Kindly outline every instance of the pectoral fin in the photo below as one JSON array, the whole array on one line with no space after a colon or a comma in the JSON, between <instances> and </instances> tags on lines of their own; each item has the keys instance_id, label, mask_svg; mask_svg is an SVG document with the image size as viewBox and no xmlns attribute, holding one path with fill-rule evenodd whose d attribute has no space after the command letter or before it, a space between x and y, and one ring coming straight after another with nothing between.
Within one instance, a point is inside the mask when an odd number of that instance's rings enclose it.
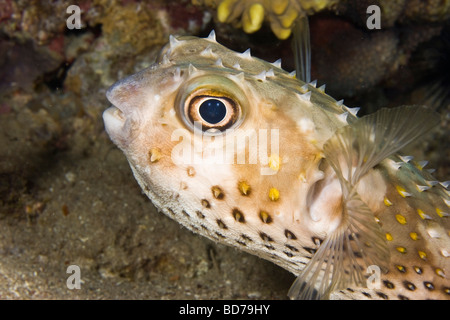
<instances>
[{"instance_id":1,"label":"pectoral fin","mask_svg":"<svg viewBox=\"0 0 450 320\"><path fill-rule=\"evenodd\" d=\"M395 109L383 109L374 114L362 118L349 125L338 130L335 135L326 142L323 149L325 160L332 166L338 177L342 188L343 200L343 207L341 221L338 227L329 234L323 242L314 256L292 286L288 294L291 299L320 299L327 298L332 291L353 285L366 286L364 275L368 266L375 265L384 270L389 260L389 253L385 239L381 229L375 220L374 214L357 193L356 186L360 178L376 165L425 133L437 124L438 118L433 112L424 107L403 106Z\"/></svg>"},{"instance_id":2,"label":"pectoral fin","mask_svg":"<svg viewBox=\"0 0 450 320\"><path fill-rule=\"evenodd\" d=\"M361 200L356 192L352 192L346 200L343 212L344 219L340 226L324 240L316 253L301 274L295 281L289 291L288 296L292 299L326 299L332 291L353 285L360 286L365 286L364 274L368 266L376 265L383 269L389 260L389 252L381 229L376 222L373 214L366 204Z\"/></svg>"}]
</instances>

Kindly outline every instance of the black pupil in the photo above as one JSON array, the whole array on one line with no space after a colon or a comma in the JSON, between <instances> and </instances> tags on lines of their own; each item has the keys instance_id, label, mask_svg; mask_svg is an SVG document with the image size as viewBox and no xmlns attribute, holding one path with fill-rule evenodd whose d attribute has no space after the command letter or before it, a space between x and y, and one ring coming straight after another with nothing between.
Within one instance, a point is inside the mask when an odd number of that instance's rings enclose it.
<instances>
[{"instance_id":1,"label":"black pupil","mask_svg":"<svg viewBox=\"0 0 450 320\"><path fill-rule=\"evenodd\" d=\"M216 124L222 121L224 118L226 114L226 108L225 104L221 101L217 99L209 99L201 103L199 110L200 115L202 119L211 124Z\"/></svg>"}]
</instances>

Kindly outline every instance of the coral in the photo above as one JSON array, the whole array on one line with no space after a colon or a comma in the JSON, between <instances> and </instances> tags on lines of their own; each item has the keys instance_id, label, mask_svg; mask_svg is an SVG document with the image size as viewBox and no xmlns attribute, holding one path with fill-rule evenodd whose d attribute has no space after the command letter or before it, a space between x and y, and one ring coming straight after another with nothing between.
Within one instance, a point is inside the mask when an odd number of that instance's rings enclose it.
<instances>
[{"instance_id":1,"label":"coral","mask_svg":"<svg viewBox=\"0 0 450 320\"><path fill-rule=\"evenodd\" d=\"M113 46L123 46L127 47L126 52L131 53L138 54L148 47L150 43L163 43L165 39L162 38L162 30L160 25L155 19L151 11L145 6L134 3L123 6L111 6L101 20L103 26L102 29L104 35Z\"/></svg>"},{"instance_id":2,"label":"coral","mask_svg":"<svg viewBox=\"0 0 450 320\"><path fill-rule=\"evenodd\" d=\"M339 15L343 15L357 24L362 27L366 27L367 13L367 8L371 5L375 5L380 7L382 19L381 20L381 27L383 28L392 27L399 18L404 11L406 2L408 0L347 0L345 1L341 1L336 7L336 11Z\"/></svg>"},{"instance_id":3,"label":"coral","mask_svg":"<svg viewBox=\"0 0 450 320\"><path fill-rule=\"evenodd\" d=\"M0 38L0 96L12 90L16 90L33 91L35 83L38 78L42 78L44 74L54 71L62 62L61 56L56 54L45 47L36 46L32 41L25 41L22 43L16 43L10 40Z\"/></svg>"},{"instance_id":4,"label":"coral","mask_svg":"<svg viewBox=\"0 0 450 320\"><path fill-rule=\"evenodd\" d=\"M193 0L193 4L204 4L210 6L217 7L217 14L219 22L234 22L238 26L242 26L245 32L252 33L260 29L264 19L268 20L273 31L279 39L285 39L290 36L292 28L297 17L307 14L311 14L333 6L339 0L277 0L273 1L263 0Z\"/></svg>"},{"instance_id":5,"label":"coral","mask_svg":"<svg viewBox=\"0 0 450 320\"><path fill-rule=\"evenodd\" d=\"M355 27L350 23L344 20L336 18L323 18L319 20L312 19L311 26L313 32L312 41L313 77L327 84L327 90L331 95L346 96L351 96L377 84L383 79L397 58L398 52L398 40L394 32L390 30L367 34Z\"/></svg>"},{"instance_id":6,"label":"coral","mask_svg":"<svg viewBox=\"0 0 450 320\"><path fill-rule=\"evenodd\" d=\"M297 17L304 15L310 15L327 9L333 11L342 16L349 18L361 26L365 26L368 6L375 5L381 7L382 17L382 28L393 27L396 22L409 22L413 21L428 22L441 22L450 18L450 0L378 0L276 0L272 1L266 0L192 0L193 4L217 8L217 17L220 22L231 23L238 27L242 27L245 32L252 33L259 30L265 19L269 22L272 30L279 39L287 39L291 34L291 30Z\"/></svg>"},{"instance_id":7,"label":"coral","mask_svg":"<svg viewBox=\"0 0 450 320\"><path fill-rule=\"evenodd\" d=\"M409 0L407 5L405 8L405 16L409 19L419 21L437 22L446 20L450 18L450 0L429 0L425 1L421 0Z\"/></svg>"}]
</instances>

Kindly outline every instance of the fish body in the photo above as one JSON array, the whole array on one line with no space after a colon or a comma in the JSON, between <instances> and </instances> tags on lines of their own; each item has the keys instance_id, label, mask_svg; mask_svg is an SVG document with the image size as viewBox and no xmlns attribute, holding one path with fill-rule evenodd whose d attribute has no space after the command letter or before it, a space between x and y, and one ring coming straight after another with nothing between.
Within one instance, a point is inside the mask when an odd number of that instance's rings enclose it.
<instances>
[{"instance_id":1,"label":"fish body","mask_svg":"<svg viewBox=\"0 0 450 320\"><path fill-rule=\"evenodd\" d=\"M214 241L227 244L276 263L298 276L289 293L290 298L309 299L326 298L349 299L450 299L450 228L448 183L438 183L423 167L424 163L397 155L398 150L424 134L436 124L436 116L422 107L403 107L382 111L357 119L356 111L333 99L314 83L304 83L282 69L279 62L271 63L252 57L249 51L239 54L217 43L213 31L208 38L172 37L151 67L118 82L108 90L107 97L113 106L105 111L103 116L107 132L112 140L125 154L136 179L144 192L161 211L187 228Z\"/></svg>"}]
</instances>

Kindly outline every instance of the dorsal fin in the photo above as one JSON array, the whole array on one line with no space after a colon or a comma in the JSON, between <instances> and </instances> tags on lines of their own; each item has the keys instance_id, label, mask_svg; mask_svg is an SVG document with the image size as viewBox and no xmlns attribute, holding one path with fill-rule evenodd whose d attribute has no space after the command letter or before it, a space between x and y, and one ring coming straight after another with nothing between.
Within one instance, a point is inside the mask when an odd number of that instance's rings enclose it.
<instances>
[{"instance_id":1,"label":"dorsal fin","mask_svg":"<svg viewBox=\"0 0 450 320\"><path fill-rule=\"evenodd\" d=\"M382 109L375 113L361 118L352 124L339 129L334 136L327 141L324 146L324 153L327 159L333 167L337 174L354 185L365 173L383 160L426 133L438 123L439 119L434 112L423 106L403 106L398 108L388 109Z\"/></svg>"},{"instance_id":2,"label":"dorsal fin","mask_svg":"<svg viewBox=\"0 0 450 320\"><path fill-rule=\"evenodd\" d=\"M365 286L363 274L370 265L376 265L382 269L389 260L389 253L385 239L381 229L375 220L374 214L359 196L356 190L356 185L361 177L377 164L425 133L436 125L438 120L437 116L425 107L405 106L393 109L383 109L372 115L366 116L340 129L324 144L323 151L326 161L331 165L339 179L342 189L342 199L343 205L341 221L338 227L327 236L311 260L292 286L288 294L291 299L318 299L327 298L332 291L354 284L360 286Z\"/></svg>"},{"instance_id":3,"label":"dorsal fin","mask_svg":"<svg viewBox=\"0 0 450 320\"><path fill-rule=\"evenodd\" d=\"M309 23L307 15L303 15L295 21L293 29L293 46L296 69L297 73L297 77L304 82L309 83L311 78L311 53L310 34Z\"/></svg>"}]
</instances>

